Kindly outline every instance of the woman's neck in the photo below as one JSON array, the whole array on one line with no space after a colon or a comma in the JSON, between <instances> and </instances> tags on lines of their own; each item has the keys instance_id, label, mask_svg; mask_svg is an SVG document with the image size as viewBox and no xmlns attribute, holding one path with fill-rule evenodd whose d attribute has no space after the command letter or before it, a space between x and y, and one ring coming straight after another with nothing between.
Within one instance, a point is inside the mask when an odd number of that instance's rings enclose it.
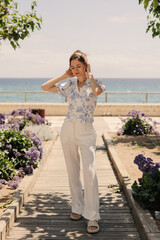
<instances>
[{"instance_id":1,"label":"woman's neck","mask_svg":"<svg viewBox=\"0 0 160 240\"><path fill-rule=\"evenodd\" d=\"M78 82L81 83L82 83L86 82L87 78L86 75L84 76L82 76L78 78Z\"/></svg>"}]
</instances>

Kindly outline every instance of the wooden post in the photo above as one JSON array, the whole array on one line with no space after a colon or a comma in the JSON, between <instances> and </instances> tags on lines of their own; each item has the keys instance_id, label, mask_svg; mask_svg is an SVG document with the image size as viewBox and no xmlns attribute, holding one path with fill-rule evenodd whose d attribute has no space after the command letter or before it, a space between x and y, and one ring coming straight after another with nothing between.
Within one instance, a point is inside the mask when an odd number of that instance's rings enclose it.
<instances>
[{"instance_id":1,"label":"wooden post","mask_svg":"<svg viewBox=\"0 0 160 240\"><path fill-rule=\"evenodd\" d=\"M146 103L148 103L148 93L146 91Z\"/></svg>"},{"instance_id":2,"label":"wooden post","mask_svg":"<svg viewBox=\"0 0 160 240\"><path fill-rule=\"evenodd\" d=\"M25 92L25 104L27 101L27 92Z\"/></svg>"},{"instance_id":3,"label":"wooden post","mask_svg":"<svg viewBox=\"0 0 160 240\"><path fill-rule=\"evenodd\" d=\"M107 97L107 92L105 92L105 102L107 103L108 98L107 100L108 95Z\"/></svg>"}]
</instances>

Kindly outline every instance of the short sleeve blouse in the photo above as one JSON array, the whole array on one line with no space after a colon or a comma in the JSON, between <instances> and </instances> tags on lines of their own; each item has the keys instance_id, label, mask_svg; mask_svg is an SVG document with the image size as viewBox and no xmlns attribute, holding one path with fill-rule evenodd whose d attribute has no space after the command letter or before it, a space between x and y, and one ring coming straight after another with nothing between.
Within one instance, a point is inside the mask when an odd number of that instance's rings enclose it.
<instances>
[{"instance_id":1,"label":"short sleeve blouse","mask_svg":"<svg viewBox=\"0 0 160 240\"><path fill-rule=\"evenodd\" d=\"M63 96L67 97L68 103L69 104L68 109L67 118L71 121L80 120L80 122L88 122L92 123L93 121L93 115L97 102L97 97L92 91L89 79L87 79L80 91L78 90L77 81L67 80L67 81L63 83L57 84L57 89L59 94ZM96 81L101 87L104 92L105 88L105 87L100 80L96 80Z\"/></svg>"}]
</instances>

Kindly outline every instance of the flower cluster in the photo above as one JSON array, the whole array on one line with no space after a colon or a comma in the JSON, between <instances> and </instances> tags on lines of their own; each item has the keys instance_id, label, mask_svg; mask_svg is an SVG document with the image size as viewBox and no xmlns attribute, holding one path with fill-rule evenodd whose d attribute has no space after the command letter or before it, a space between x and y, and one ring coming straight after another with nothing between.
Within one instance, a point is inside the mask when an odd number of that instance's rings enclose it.
<instances>
[{"instance_id":1,"label":"flower cluster","mask_svg":"<svg viewBox=\"0 0 160 240\"><path fill-rule=\"evenodd\" d=\"M18 177L20 176L14 176L13 179L8 181L8 186L12 188L17 189L18 187L18 185L21 181L22 180Z\"/></svg>"},{"instance_id":2,"label":"flower cluster","mask_svg":"<svg viewBox=\"0 0 160 240\"><path fill-rule=\"evenodd\" d=\"M10 180L9 184L15 189L18 185L19 181L17 177L14 179L15 174L19 176L19 177L23 177L25 174L29 174L33 172L33 169L37 167L39 162L43 155L43 152L42 143L40 139L35 133L27 132L22 134L22 132L21 131L17 131L5 129L0 131L0 178L7 180ZM1 182L0 187L1 188L2 187Z\"/></svg>"},{"instance_id":3,"label":"flower cluster","mask_svg":"<svg viewBox=\"0 0 160 240\"><path fill-rule=\"evenodd\" d=\"M38 114L34 114L31 109L27 109L23 108L25 109L17 109L12 111L12 112L5 115L6 114L0 114L0 128L5 129L12 129L16 131L22 130L26 125L33 124L39 125L44 124L49 125L48 121L43 118Z\"/></svg>"},{"instance_id":4,"label":"flower cluster","mask_svg":"<svg viewBox=\"0 0 160 240\"><path fill-rule=\"evenodd\" d=\"M118 130L117 135L123 134L130 135L137 135L150 134L154 134L158 135L159 133L157 130L157 125L159 125L160 123L157 122L152 120L152 118L148 117L143 113L139 111L135 110L133 110L127 114L127 118L123 119L125 118L120 117L121 120L123 124L123 126Z\"/></svg>"},{"instance_id":5,"label":"flower cluster","mask_svg":"<svg viewBox=\"0 0 160 240\"><path fill-rule=\"evenodd\" d=\"M146 158L141 154L139 154L139 155L135 157L134 162L134 163L138 165L138 167L143 173L147 173L149 172L153 174L157 171L158 171L160 167L160 163L154 163L152 159L150 158Z\"/></svg>"},{"instance_id":6,"label":"flower cluster","mask_svg":"<svg viewBox=\"0 0 160 240\"><path fill-rule=\"evenodd\" d=\"M23 108L25 109L17 109L8 114L4 114L0 113L0 189L8 182L8 186L9 186L15 189L17 188L19 183L23 177L27 174L31 174L36 167L37 167L39 162L42 158L43 154L42 142L39 136L31 130L33 127L27 131L25 127L36 126L40 128L44 125L47 129L49 124L48 121L41 117L41 116L30 109Z\"/></svg>"},{"instance_id":7,"label":"flower cluster","mask_svg":"<svg viewBox=\"0 0 160 240\"><path fill-rule=\"evenodd\" d=\"M160 167L160 163L154 163L152 159L150 158L146 158L141 154L137 156L136 155L134 162L134 163L138 165L139 168L142 172L142 177L138 179L138 182L136 181L132 184L133 196L135 200L137 200L141 207L145 209L150 209L155 211L155 210L159 211L160 209L159 198L160 200L160 173L159 169Z\"/></svg>"}]
</instances>

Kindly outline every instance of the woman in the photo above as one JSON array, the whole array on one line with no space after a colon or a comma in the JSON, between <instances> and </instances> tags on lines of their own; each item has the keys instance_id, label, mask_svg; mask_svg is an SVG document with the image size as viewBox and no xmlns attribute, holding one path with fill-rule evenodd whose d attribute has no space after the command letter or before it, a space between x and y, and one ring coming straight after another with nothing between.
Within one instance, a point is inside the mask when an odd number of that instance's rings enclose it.
<instances>
[{"instance_id":1,"label":"woman","mask_svg":"<svg viewBox=\"0 0 160 240\"><path fill-rule=\"evenodd\" d=\"M100 219L99 210L99 198L97 178L94 165L95 163L96 134L92 124L93 122L93 113L96 106L97 96L100 95L105 88L99 81L95 80L92 74L85 54L78 50L72 54L69 60L69 64L70 66L66 72L59 77L48 81L42 85L42 89L49 92L58 93L66 97L67 97L69 106L67 116L65 119L61 129L60 136L68 173L68 177L72 200L72 212L70 216L71 220L79 220L82 216L88 220L87 229L88 233L95 233L99 231L98 219ZM80 150L83 167L84 187L84 197L83 194L80 176L80 158L78 149ZM60 83L63 79L77 77L76 81L68 80L66 82Z\"/></svg>"}]
</instances>

